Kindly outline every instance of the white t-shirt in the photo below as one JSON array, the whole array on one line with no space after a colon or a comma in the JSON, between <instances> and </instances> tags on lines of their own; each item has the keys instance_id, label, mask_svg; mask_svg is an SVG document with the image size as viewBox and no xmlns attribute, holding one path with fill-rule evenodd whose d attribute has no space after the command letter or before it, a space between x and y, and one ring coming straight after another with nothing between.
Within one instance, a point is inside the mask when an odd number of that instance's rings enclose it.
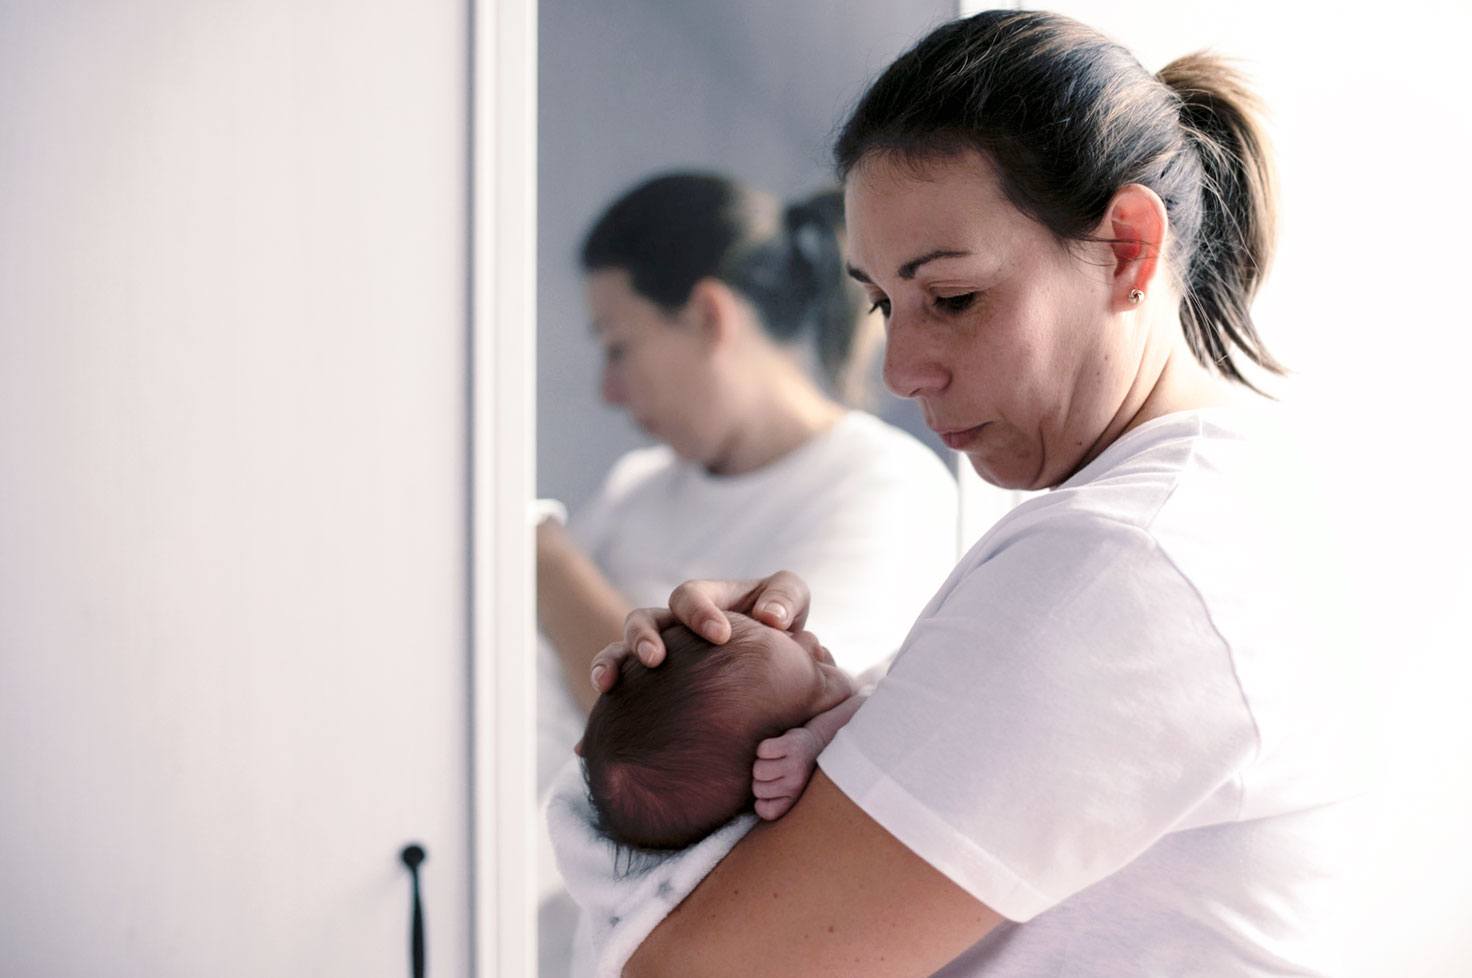
<instances>
[{"instance_id":1,"label":"white t-shirt","mask_svg":"<svg viewBox=\"0 0 1472 978\"><path fill-rule=\"evenodd\" d=\"M674 587L687 579L757 578L787 568L805 579L815 597L807 626L829 647L839 665L857 673L893 654L919 611L955 563L957 532L956 481L937 457L911 436L864 412L851 411L826 432L760 470L736 476L714 476L662 446L629 452L615 465L597 497L571 519L568 531L619 591L637 607L664 605ZM545 790L582 732L584 717L567 691L555 650L544 641L539 652L539 792Z\"/></svg>"},{"instance_id":2,"label":"white t-shirt","mask_svg":"<svg viewBox=\"0 0 1472 978\"><path fill-rule=\"evenodd\" d=\"M1068 482L1009 513L966 555L915 624L884 681L819 760L823 769L844 793L908 847L1008 921L943 971L944 976L1111 978L1333 974L1336 883L1354 827L1352 798L1365 789L1359 765L1365 691L1339 591L1327 581L1326 535L1312 532L1314 508L1247 412L1210 409L1160 417L1124 435Z\"/></svg>"}]
</instances>

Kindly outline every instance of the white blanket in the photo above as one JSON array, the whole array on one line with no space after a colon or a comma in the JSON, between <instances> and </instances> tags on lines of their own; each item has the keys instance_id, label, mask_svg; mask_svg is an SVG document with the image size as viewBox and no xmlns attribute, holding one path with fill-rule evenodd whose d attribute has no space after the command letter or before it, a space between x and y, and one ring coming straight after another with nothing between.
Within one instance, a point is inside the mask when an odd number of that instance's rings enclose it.
<instances>
[{"instance_id":1,"label":"white blanket","mask_svg":"<svg viewBox=\"0 0 1472 978\"><path fill-rule=\"evenodd\" d=\"M545 813L556 859L567 889L582 911L575 936L570 978L618 978L626 961L663 918L680 903L757 821L753 814L739 817L689 848L673 852L622 849L594 829L594 810L588 797L579 759L574 758L558 775L547 798Z\"/></svg>"}]
</instances>

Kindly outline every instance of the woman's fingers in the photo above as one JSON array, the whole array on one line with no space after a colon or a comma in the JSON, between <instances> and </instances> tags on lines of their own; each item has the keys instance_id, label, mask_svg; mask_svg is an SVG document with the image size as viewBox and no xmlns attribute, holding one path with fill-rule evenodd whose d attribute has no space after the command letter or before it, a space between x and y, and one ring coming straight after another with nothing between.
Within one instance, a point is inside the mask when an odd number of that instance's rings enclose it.
<instances>
[{"instance_id":1,"label":"woman's fingers","mask_svg":"<svg viewBox=\"0 0 1472 978\"><path fill-rule=\"evenodd\" d=\"M675 616L666 608L639 608L629 613L625 620L623 643L637 654L640 661L646 666L655 667L664 660L665 651L660 632L677 622Z\"/></svg>"},{"instance_id":2,"label":"woman's fingers","mask_svg":"<svg viewBox=\"0 0 1472 978\"><path fill-rule=\"evenodd\" d=\"M713 581L697 580L684 582L675 588L669 599L670 612L681 622L714 644L722 644L730 638L730 624L724 613L727 610L743 611L742 605L748 601L757 581Z\"/></svg>"},{"instance_id":3,"label":"woman's fingers","mask_svg":"<svg viewBox=\"0 0 1472 978\"><path fill-rule=\"evenodd\" d=\"M771 626L791 631L799 630L805 625L810 603L810 593L804 581L794 573L786 570L774 573L761 582L761 586L753 598L752 616Z\"/></svg>"},{"instance_id":4,"label":"woman's fingers","mask_svg":"<svg viewBox=\"0 0 1472 978\"><path fill-rule=\"evenodd\" d=\"M612 688L618 676L620 663L630 652L623 642L609 644L595 656L591 665L591 680L594 687L600 694Z\"/></svg>"},{"instance_id":5,"label":"woman's fingers","mask_svg":"<svg viewBox=\"0 0 1472 978\"><path fill-rule=\"evenodd\" d=\"M807 585L791 571L779 571L763 579L724 581L697 580L683 583L672 592L669 603L671 611L678 620L717 645L729 640L730 626L723 612L734 611L751 615L769 625L788 630L801 628L807 617L810 599Z\"/></svg>"},{"instance_id":6,"label":"woman's fingers","mask_svg":"<svg viewBox=\"0 0 1472 978\"><path fill-rule=\"evenodd\" d=\"M651 668L657 666L665 659L665 649L659 632L675 622L674 615L666 608L640 608L631 612L625 618L623 640L608 645L595 656L591 665L591 677L593 685L600 693L609 690L616 683L621 661L633 652L641 662Z\"/></svg>"},{"instance_id":7,"label":"woman's fingers","mask_svg":"<svg viewBox=\"0 0 1472 978\"><path fill-rule=\"evenodd\" d=\"M630 613L625 619L623 640L606 647L595 656L591 670L593 687L601 693L610 689L616 683L620 662L633 651L644 665L655 668L664 660L665 649L659 633L676 622L683 623L717 645L730 640L731 628L725 612L735 611L751 615L772 626L789 630L801 629L806 620L810 601L807 585L791 571L779 571L763 579L732 581L688 581L675 588L669 599L669 608L640 608Z\"/></svg>"}]
</instances>

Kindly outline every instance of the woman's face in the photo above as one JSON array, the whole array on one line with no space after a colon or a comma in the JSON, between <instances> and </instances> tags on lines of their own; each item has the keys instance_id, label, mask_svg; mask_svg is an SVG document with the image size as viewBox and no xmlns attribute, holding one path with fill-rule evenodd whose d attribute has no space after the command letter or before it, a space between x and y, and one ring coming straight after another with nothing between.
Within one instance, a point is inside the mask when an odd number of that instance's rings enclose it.
<instances>
[{"instance_id":1,"label":"woman's face","mask_svg":"<svg viewBox=\"0 0 1472 978\"><path fill-rule=\"evenodd\" d=\"M587 275L586 292L594 332L605 354L600 393L608 404L625 409L640 428L687 459L703 463L719 441L711 400L711 364L706 339L699 327L670 314L634 290L625 270L601 270Z\"/></svg>"},{"instance_id":2,"label":"woman's face","mask_svg":"<svg viewBox=\"0 0 1472 978\"><path fill-rule=\"evenodd\" d=\"M1110 310L1113 261L1107 245L1066 246L1006 200L990 161L975 151L918 165L879 154L868 156L850 174L846 194L851 272L887 318L884 382L894 393L919 401L927 423L952 448L965 452L981 478L1002 487L1031 489L1057 485L1101 449L1104 431L1124 402L1143 356L1143 337Z\"/></svg>"}]
</instances>

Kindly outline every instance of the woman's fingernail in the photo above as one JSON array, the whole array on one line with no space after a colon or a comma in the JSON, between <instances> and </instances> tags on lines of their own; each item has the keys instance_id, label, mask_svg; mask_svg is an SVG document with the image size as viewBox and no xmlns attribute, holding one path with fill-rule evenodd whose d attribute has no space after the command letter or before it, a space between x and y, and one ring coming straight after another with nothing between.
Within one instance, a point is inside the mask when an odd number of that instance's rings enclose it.
<instances>
[{"instance_id":1,"label":"woman's fingernail","mask_svg":"<svg viewBox=\"0 0 1472 978\"><path fill-rule=\"evenodd\" d=\"M595 689L601 689L600 680L603 674L606 670L606 666L602 664L598 664L593 667L591 675L592 682Z\"/></svg>"},{"instance_id":2,"label":"woman's fingernail","mask_svg":"<svg viewBox=\"0 0 1472 978\"><path fill-rule=\"evenodd\" d=\"M786 608L780 602L772 601L764 603L761 607L760 611L779 623L784 624L788 621L788 613Z\"/></svg>"},{"instance_id":3,"label":"woman's fingernail","mask_svg":"<svg viewBox=\"0 0 1472 978\"><path fill-rule=\"evenodd\" d=\"M700 632L709 640L713 642L717 641L720 636L720 628L719 621L714 618L708 618L700 625Z\"/></svg>"},{"instance_id":4,"label":"woman's fingernail","mask_svg":"<svg viewBox=\"0 0 1472 978\"><path fill-rule=\"evenodd\" d=\"M645 660L656 652L656 647L652 641L646 639L640 641L637 646L636 651L638 656L641 660Z\"/></svg>"}]
</instances>

